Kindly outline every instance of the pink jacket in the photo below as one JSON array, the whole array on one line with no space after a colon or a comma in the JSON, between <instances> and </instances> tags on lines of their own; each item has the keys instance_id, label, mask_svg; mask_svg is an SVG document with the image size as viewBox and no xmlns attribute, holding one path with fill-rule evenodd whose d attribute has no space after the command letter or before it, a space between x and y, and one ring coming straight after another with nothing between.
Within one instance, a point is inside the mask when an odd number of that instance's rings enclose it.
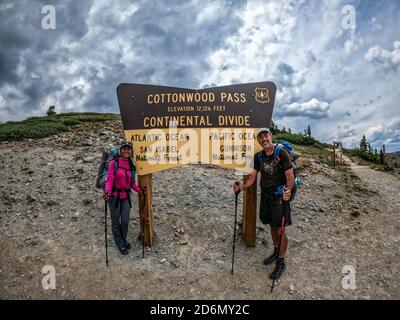
<instances>
[{"instance_id":1,"label":"pink jacket","mask_svg":"<svg viewBox=\"0 0 400 320\"><path fill-rule=\"evenodd\" d=\"M118 167L114 177L115 160L111 160L109 164L107 175L105 183L105 193L111 193L114 185L116 189L128 189L132 188L135 192L139 193L140 189L135 182L135 178L134 176L130 185L129 184L131 180L131 172L128 159L127 160L122 157L118 157ZM119 192L121 200L128 198L126 192ZM113 192L112 195L117 198L118 192Z\"/></svg>"}]
</instances>

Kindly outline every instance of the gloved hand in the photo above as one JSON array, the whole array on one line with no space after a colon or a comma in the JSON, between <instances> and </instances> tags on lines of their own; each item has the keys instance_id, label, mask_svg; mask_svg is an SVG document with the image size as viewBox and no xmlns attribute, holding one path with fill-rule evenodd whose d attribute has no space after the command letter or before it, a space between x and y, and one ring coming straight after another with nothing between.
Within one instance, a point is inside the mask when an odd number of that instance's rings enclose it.
<instances>
[{"instance_id":1,"label":"gloved hand","mask_svg":"<svg viewBox=\"0 0 400 320\"><path fill-rule=\"evenodd\" d=\"M139 196L144 196L144 195L146 191L146 187L142 187L144 188L140 188Z\"/></svg>"},{"instance_id":2,"label":"gloved hand","mask_svg":"<svg viewBox=\"0 0 400 320\"><path fill-rule=\"evenodd\" d=\"M241 193L239 192L243 191L243 183L240 181L236 181L233 186L233 188L235 193Z\"/></svg>"},{"instance_id":3,"label":"gloved hand","mask_svg":"<svg viewBox=\"0 0 400 320\"><path fill-rule=\"evenodd\" d=\"M108 201L111 197L111 193L104 193L103 196L102 196L105 201Z\"/></svg>"}]
</instances>

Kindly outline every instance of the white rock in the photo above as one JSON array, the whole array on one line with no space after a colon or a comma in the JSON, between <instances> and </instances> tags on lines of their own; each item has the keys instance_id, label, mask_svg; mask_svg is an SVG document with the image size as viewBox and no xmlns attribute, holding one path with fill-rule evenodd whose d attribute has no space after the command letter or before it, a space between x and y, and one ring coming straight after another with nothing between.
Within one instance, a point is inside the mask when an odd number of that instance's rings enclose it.
<instances>
[{"instance_id":1,"label":"white rock","mask_svg":"<svg viewBox=\"0 0 400 320\"><path fill-rule=\"evenodd\" d=\"M89 156L90 157L85 157L81 160L83 160L83 163L89 163L94 161L95 159L95 157Z\"/></svg>"}]
</instances>

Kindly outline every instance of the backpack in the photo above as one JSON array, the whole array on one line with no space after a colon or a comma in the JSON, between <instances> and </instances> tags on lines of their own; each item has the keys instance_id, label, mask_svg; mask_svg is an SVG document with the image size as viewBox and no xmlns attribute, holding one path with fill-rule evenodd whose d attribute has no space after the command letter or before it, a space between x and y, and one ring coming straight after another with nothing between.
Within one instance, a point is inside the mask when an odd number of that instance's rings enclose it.
<instances>
[{"instance_id":1,"label":"backpack","mask_svg":"<svg viewBox=\"0 0 400 320\"><path fill-rule=\"evenodd\" d=\"M283 141L279 143L278 142L274 150L274 155L273 153L274 158L278 156L279 155L282 148L284 148L288 153L290 157L293 170L295 178L296 178L298 169L299 168L296 162L296 161L299 157L299 155L293 151L292 145L288 142L287 141Z\"/></svg>"},{"instance_id":2,"label":"backpack","mask_svg":"<svg viewBox=\"0 0 400 320\"><path fill-rule=\"evenodd\" d=\"M292 145L288 142L287 141L283 141L281 142L276 144L276 146L274 149L273 155L274 159L279 156L282 149L282 148L286 150L289 154L295 179L294 180L293 188L292 191L290 201L293 201L296 195L297 189L297 187L301 185L302 184L302 180L298 177L297 176L297 172L299 167L296 162L296 161L299 157L299 155L293 151ZM283 191L283 186L279 186L275 192L273 193L276 195L282 195ZM261 154L259 154L259 159L260 161Z\"/></svg>"},{"instance_id":3,"label":"backpack","mask_svg":"<svg viewBox=\"0 0 400 320\"><path fill-rule=\"evenodd\" d=\"M112 147L111 149L107 151L103 151L102 156L101 162L99 166L98 174L96 180L96 188L100 188L104 190L105 188L105 183L107 175L109 164L112 160L115 160L114 172L114 176L118 168L118 163L119 165L118 159L120 156L120 151L117 147ZM134 179L136 172L136 168L133 163L132 158L129 159L129 163L131 174L131 184L133 179Z\"/></svg>"}]
</instances>

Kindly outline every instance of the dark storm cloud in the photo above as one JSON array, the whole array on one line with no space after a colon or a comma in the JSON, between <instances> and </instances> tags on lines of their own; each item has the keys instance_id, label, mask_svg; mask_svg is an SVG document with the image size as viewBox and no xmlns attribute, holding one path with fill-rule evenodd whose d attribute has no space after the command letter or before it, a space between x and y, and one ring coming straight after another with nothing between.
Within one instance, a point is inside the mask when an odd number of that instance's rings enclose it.
<instances>
[{"instance_id":1,"label":"dark storm cloud","mask_svg":"<svg viewBox=\"0 0 400 320\"><path fill-rule=\"evenodd\" d=\"M215 14L215 18L209 17L203 21L196 21L201 13L205 6L182 2L175 2L173 5L169 3L167 11L165 7L160 6L155 3L143 5L135 14L131 19L131 25L136 31L133 40L135 43L135 48L139 54L146 58L147 64L160 66L160 69L166 70L166 74L181 67L194 67L198 64L203 68L208 66L202 62L209 56L207 55L221 46L228 35L230 35L237 31L241 24L241 20L235 16L234 12L236 8L233 4L221 7ZM169 79L173 84L180 85L186 84L188 79L181 80L173 74ZM198 74L192 74L189 85L193 86L198 84ZM195 69L190 71L198 71Z\"/></svg>"},{"instance_id":2,"label":"dark storm cloud","mask_svg":"<svg viewBox=\"0 0 400 320\"><path fill-rule=\"evenodd\" d=\"M0 121L23 119L28 116L44 114L49 105L55 104L57 112L78 111L119 112L115 90L120 82L143 83L192 88L196 88L265 80L274 81L278 87L274 117L291 123L291 128L304 128L310 123L315 123L314 135L331 140L337 132L336 126L344 120L352 120L352 125L342 131L356 129L358 133L345 140L350 144L357 143L367 129L376 126L370 133L378 136L384 124L397 117L399 78L397 72L385 72L385 63L399 67L399 39L394 30L399 30L399 1L373 2L378 10L366 11L369 5L354 3L357 10L357 30L354 34L340 29L341 9L347 1L271 1L253 0L245 1L136 1L128 0L104 1L15 1L0 1ZM41 10L44 3L56 7L56 30L41 30L42 15ZM366 22L375 21L382 25L382 29L363 30ZM348 41L353 46L349 56L344 55ZM396 129L380 137L396 136Z\"/></svg>"},{"instance_id":3,"label":"dark storm cloud","mask_svg":"<svg viewBox=\"0 0 400 320\"><path fill-rule=\"evenodd\" d=\"M112 69L107 72L107 80L97 82L98 86L90 92L87 103L89 108L94 106L116 111L116 104L115 89L120 82L160 84L170 86L197 88L203 76L210 68L207 61L208 56L221 45L227 36L236 33L242 22L235 14L235 11L243 5L239 2L225 3L220 9L215 11L203 21L198 21L202 11L207 7L207 3L197 5L193 2L168 2L168 8L161 6L154 2L149 2L138 3L138 10L123 23L117 20L108 19L107 32L115 36L123 35L126 47L133 52L134 58L131 62L119 65L119 70ZM98 97L101 92L108 92L108 96L100 101ZM111 60L116 59L123 59L126 53L120 56L116 55L110 56ZM101 25L101 21L97 21Z\"/></svg>"},{"instance_id":4,"label":"dark storm cloud","mask_svg":"<svg viewBox=\"0 0 400 320\"><path fill-rule=\"evenodd\" d=\"M293 80L293 76L295 73L295 71L293 67L281 61L278 65L274 74L274 76L277 82L280 87L290 87L294 86Z\"/></svg>"},{"instance_id":5,"label":"dark storm cloud","mask_svg":"<svg viewBox=\"0 0 400 320\"><path fill-rule=\"evenodd\" d=\"M305 97L300 97L299 93L302 91L302 88L305 83L305 78L306 72L304 71L300 72L292 66L287 63L280 61L277 65L272 75L272 79L277 85L278 92L282 92L282 98L280 102L283 104L290 104L298 101L300 99ZM276 113L276 116L281 117L284 110L282 108L281 112Z\"/></svg>"},{"instance_id":6,"label":"dark storm cloud","mask_svg":"<svg viewBox=\"0 0 400 320\"><path fill-rule=\"evenodd\" d=\"M17 72L17 67L19 60L20 54L22 50L29 47L33 41L26 29L25 29L20 25L23 23L22 18L16 15L17 5L11 4L6 5L4 3L0 5L0 86L5 82L15 83L18 79Z\"/></svg>"},{"instance_id":7,"label":"dark storm cloud","mask_svg":"<svg viewBox=\"0 0 400 320\"><path fill-rule=\"evenodd\" d=\"M54 5L56 9L56 30L42 30L42 19L45 15L41 11L44 4L39 1L16 1L8 3L3 3L0 8L0 94L7 105L13 105L12 110L1 109L0 118L18 118L19 114L36 113L41 101L53 93L61 92L64 86L61 74L55 77L51 71L54 67L68 60L68 52L62 50L61 40L69 42L78 41L87 31L86 17L91 1L84 2L68 1L47 1L46 5Z\"/></svg>"},{"instance_id":8,"label":"dark storm cloud","mask_svg":"<svg viewBox=\"0 0 400 320\"><path fill-rule=\"evenodd\" d=\"M327 98L322 90L318 91L318 96L302 96L303 87L306 82L305 78L307 71L305 70L300 72L287 63L282 61L277 64L277 66L273 74L273 78L277 85L278 91L282 91L282 96L280 100L282 106L276 109L274 116L278 119L286 117L300 117L308 120L317 120L327 118L329 117L330 105L327 101L326 103ZM303 100L303 102L298 102L299 100Z\"/></svg>"},{"instance_id":9,"label":"dark storm cloud","mask_svg":"<svg viewBox=\"0 0 400 320\"><path fill-rule=\"evenodd\" d=\"M204 75L210 68L207 60L210 54L219 48L228 36L238 31L243 22L237 13L246 4L242 1L202 2L168 1L168 5L154 1L144 1L134 2L122 0L114 2L88 1L47 1L45 5L54 5L56 12L56 30L43 30L40 25L44 15L40 12L44 3L37 1L24 1L12 2L0 5L0 94L6 104L19 104L10 114L5 114L5 108L0 109L1 120L18 118L26 113L39 114L46 108L46 103L55 104L58 112L70 109L76 111L86 110L118 112L115 90L120 82L148 83L197 88Z\"/></svg>"}]
</instances>

